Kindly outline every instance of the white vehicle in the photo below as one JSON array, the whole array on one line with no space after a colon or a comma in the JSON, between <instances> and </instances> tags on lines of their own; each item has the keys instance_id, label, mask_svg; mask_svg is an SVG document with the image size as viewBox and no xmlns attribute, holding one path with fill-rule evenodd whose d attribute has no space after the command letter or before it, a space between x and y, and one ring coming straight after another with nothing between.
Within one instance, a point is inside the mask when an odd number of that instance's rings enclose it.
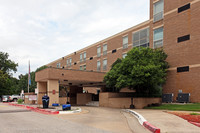
<instances>
[{"instance_id":1,"label":"white vehicle","mask_svg":"<svg viewBox=\"0 0 200 133\"><path fill-rule=\"evenodd\" d=\"M2 102L8 102L9 96L7 95L3 95L2 98Z\"/></svg>"},{"instance_id":2,"label":"white vehicle","mask_svg":"<svg viewBox=\"0 0 200 133\"><path fill-rule=\"evenodd\" d=\"M13 102L11 101L17 102L18 99L21 99L21 96L16 94L9 96L8 101Z\"/></svg>"}]
</instances>

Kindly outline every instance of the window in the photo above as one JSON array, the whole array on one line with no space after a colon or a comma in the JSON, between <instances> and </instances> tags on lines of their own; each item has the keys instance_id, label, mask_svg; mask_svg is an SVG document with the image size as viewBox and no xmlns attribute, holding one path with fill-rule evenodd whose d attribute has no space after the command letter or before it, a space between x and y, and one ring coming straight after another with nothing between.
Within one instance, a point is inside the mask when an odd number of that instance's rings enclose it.
<instances>
[{"instance_id":1,"label":"window","mask_svg":"<svg viewBox=\"0 0 200 133\"><path fill-rule=\"evenodd\" d=\"M126 37L123 37L123 49L129 48L128 47L128 36L124 36Z\"/></svg>"},{"instance_id":2,"label":"window","mask_svg":"<svg viewBox=\"0 0 200 133\"><path fill-rule=\"evenodd\" d=\"M104 71L107 70L107 59L104 59L103 62L103 69Z\"/></svg>"},{"instance_id":3,"label":"window","mask_svg":"<svg viewBox=\"0 0 200 133\"><path fill-rule=\"evenodd\" d=\"M127 55L127 53L124 53L122 56L123 60Z\"/></svg>"},{"instance_id":4,"label":"window","mask_svg":"<svg viewBox=\"0 0 200 133\"><path fill-rule=\"evenodd\" d=\"M160 20L163 19L163 14L164 2L165 1L161 0L159 1L154 4L153 15L153 21L155 22Z\"/></svg>"},{"instance_id":5,"label":"window","mask_svg":"<svg viewBox=\"0 0 200 133\"><path fill-rule=\"evenodd\" d=\"M149 28L147 28L142 30L141 30L137 32L133 33L133 47L149 47Z\"/></svg>"},{"instance_id":6,"label":"window","mask_svg":"<svg viewBox=\"0 0 200 133\"><path fill-rule=\"evenodd\" d=\"M57 63L57 68L60 68L61 64L59 63Z\"/></svg>"},{"instance_id":7,"label":"window","mask_svg":"<svg viewBox=\"0 0 200 133\"><path fill-rule=\"evenodd\" d=\"M153 46L154 44L154 48L158 48L163 46L163 27L159 28L154 30L154 38L153 36L154 41L152 42L154 42Z\"/></svg>"},{"instance_id":8,"label":"window","mask_svg":"<svg viewBox=\"0 0 200 133\"><path fill-rule=\"evenodd\" d=\"M86 65L84 65L83 68L83 70L86 70Z\"/></svg>"},{"instance_id":9,"label":"window","mask_svg":"<svg viewBox=\"0 0 200 133\"><path fill-rule=\"evenodd\" d=\"M68 64L66 64L68 68L69 63L69 59L67 59L66 63Z\"/></svg>"},{"instance_id":10,"label":"window","mask_svg":"<svg viewBox=\"0 0 200 133\"><path fill-rule=\"evenodd\" d=\"M72 65L72 58L68 58L70 59L67 59L67 67Z\"/></svg>"},{"instance_id":11,"label":"window","mask_svg":"<svg viewBox=\"0 0 200 133\"><path fill-rule=\"evenodd\" d=\"M72 58L70 58L69 61L69 66L73 65L72 64Z\"/></svg>"},{"instance_id":12,"label":"window","mask_svg":"<svg viewBox=\"0 0 200 133\"><path fill-rule=\"evenodd\" d=\"M97 49L97 57L100 57L101 55L101 49L100 45Z\"/></svg>"},{"instance_id":13,"label":"window","mask_svg":"<svg viewBox=\"0 0 200 133\"><path fill-rule=\"evenodd\" d=\"M101 67L100 69L101 66L100 61L97 61L97 71L100 71Z\"/></svg>"},{"instance_id":14,"label":"window","mask_svg":"<svg viewBox=\"0 0 200 133\"><path fill-rule=\"evenodd\" d=\"M82 56L82 54L80 54L80 62L82 62L83 61Z\"/></svg>"},{"instance_id":15,"label":"window","mask_svg":"<svg viewBox=\"0 0 200 133\"><path fill-rule=\"evenodd\" d=\"M104 44L103 47L103 55L107 55L107 44Z\"/></svg>"},{"instance_id":16,"label":"window","mask_svg":"<svg viewBox=\"0 0 200 133\"><path fill-rule=\"evenodd\" d=\"M83 55L84 61L86 61L86 53L85 51Z\"/></svg>"},{"instance_id":17,"label":"window","mask_svg":"<svg viewBox=\"0 0 200 133\"><path fill-rule=\"evenodd\" d=\"M80 66L80 70L83 70L82 67L83 66Z\"/></svg>"}]
</instances>

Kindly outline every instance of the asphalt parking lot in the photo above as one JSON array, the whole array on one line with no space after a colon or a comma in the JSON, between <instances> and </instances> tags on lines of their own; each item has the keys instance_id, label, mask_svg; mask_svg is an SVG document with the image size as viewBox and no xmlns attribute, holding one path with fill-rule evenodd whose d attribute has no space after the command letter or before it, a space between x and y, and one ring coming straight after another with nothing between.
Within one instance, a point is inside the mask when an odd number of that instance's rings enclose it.
<instances>
[{"instance_id":1,"label":"asphalt parking lot","mask_svg":"<svg viewBox=\"0 0 200 133\"><path fill-rule=\"evenodd\" d=\"M76 133L129 133L148 133L150 132L140 125L137 120L131 115L122 111L121 109L116 109L96 107L89 107L83 106L81 113L74 114L60 115L47 115L34 112L24 109L20 107L9 106L9 105L4 103L0 103L0 132L5 133L42 133L46 132L51 133L71 132Z\"/></svg>"}]
</instances>

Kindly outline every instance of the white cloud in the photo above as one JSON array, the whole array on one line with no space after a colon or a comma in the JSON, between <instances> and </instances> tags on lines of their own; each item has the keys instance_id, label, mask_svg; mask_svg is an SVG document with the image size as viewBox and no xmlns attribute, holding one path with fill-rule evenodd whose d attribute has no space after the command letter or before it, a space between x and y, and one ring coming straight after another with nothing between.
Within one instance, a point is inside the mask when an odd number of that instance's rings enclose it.
<instances>
[{"instance_id":1,"label":"white cloud","mask_svg":"<svg viewBox=\"0 0 200 133\"><path fill-rule=\"evenodd\" d=\"M133 0L84 0L34 0L0 0L0 51L9 52L10 58L19 64L18 71L16 75L28 73L28 61L31 60L31 70L34 70L39 67L52 61L78 50L91 44L101 40L144 21L149 18L149 0L141 0L137 1Z\"/></svg>"}]
</instances>

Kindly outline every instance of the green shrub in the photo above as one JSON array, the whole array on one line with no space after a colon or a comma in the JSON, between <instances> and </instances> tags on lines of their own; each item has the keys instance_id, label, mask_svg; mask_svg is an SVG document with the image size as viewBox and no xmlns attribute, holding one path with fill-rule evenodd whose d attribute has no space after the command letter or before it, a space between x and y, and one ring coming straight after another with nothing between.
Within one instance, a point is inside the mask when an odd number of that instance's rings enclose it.
<instances>
[{"instance_id":1,"label":"green shrub","mask_svg":"<svg viewBox=\"0 0 200 133\"><path fill-rule=\"evenodd\" d=\"M23 100L22 99L18 99L18 102L17 100L18 104L22 104L23 102Z\"/></svg>"},{"instance_id":2,"label":"green shrub","mask_svg":"<svg viewBox=\"0 0 200 133\"><path fill-rule=\"evenodd\" d=\"M200 115L199 113L190 113L190 115Z\"/></svg>"}]
</instances>

